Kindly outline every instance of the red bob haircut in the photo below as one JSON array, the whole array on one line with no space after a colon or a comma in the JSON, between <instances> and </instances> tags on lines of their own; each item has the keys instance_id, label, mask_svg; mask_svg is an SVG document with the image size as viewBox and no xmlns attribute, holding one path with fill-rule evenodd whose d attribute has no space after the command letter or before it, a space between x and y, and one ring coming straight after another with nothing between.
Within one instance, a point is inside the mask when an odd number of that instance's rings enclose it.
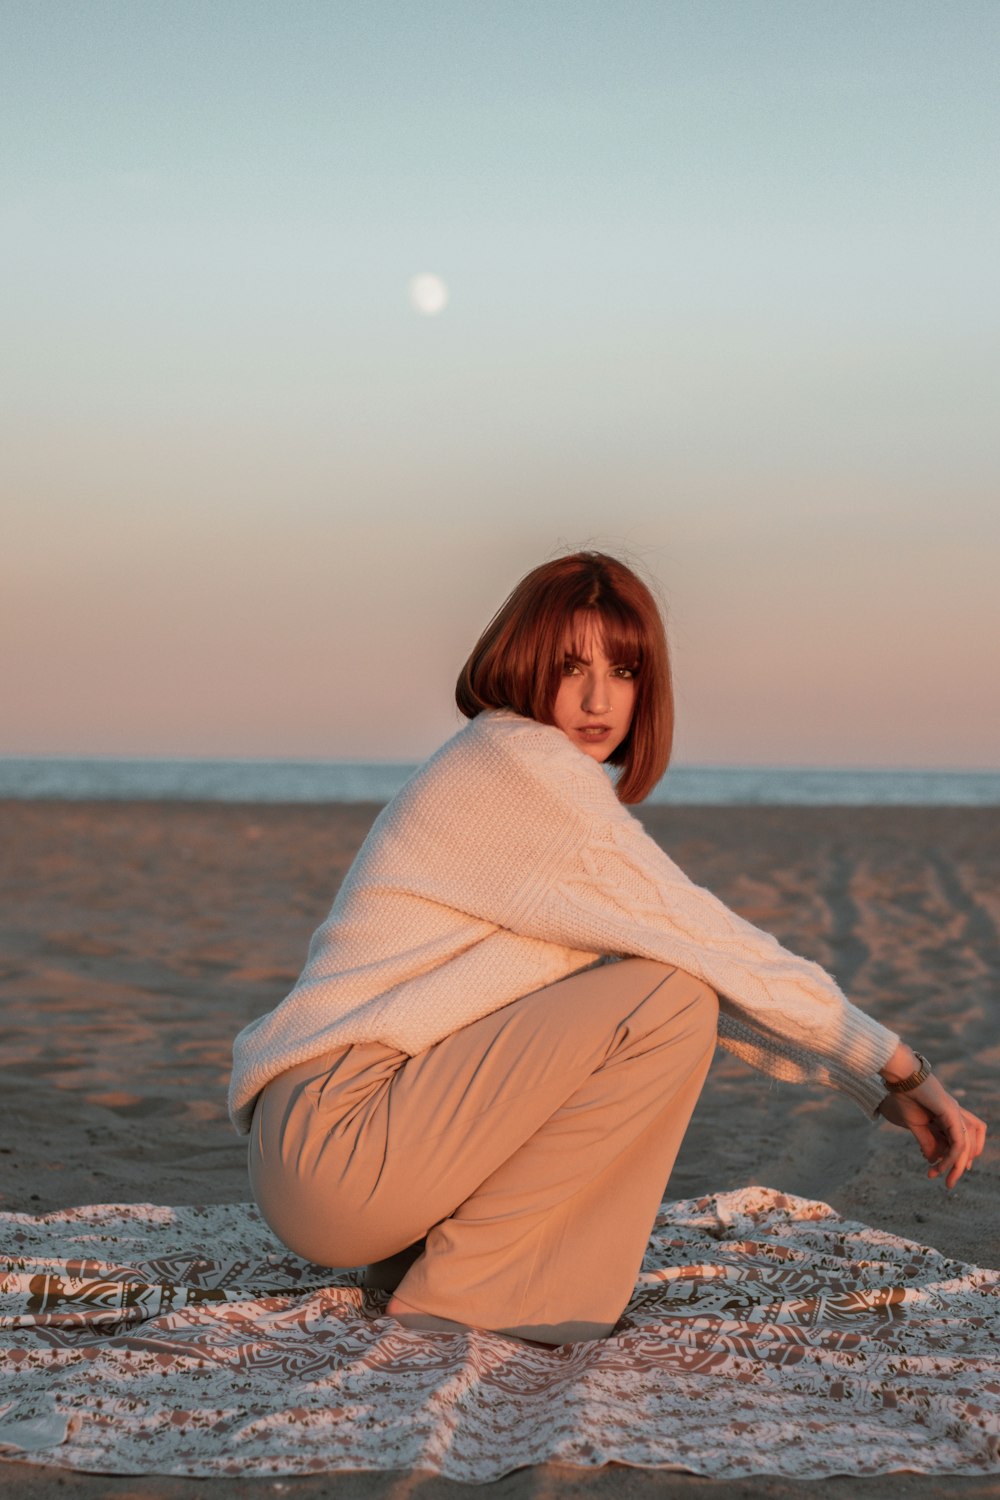
<instances>
[{"instance_id":1,"label":"red bob haircut","mask_svg":"<svg viewBox=\"0 0 1000 1500\"><path fill-rule=\"evenodd\" d=\"M631 569L617 559L599 552L581 551L538 566L519 582L482 634L462 670L456 686L456 702L461 713L471 719L484 710L505 708L542 723L552 724L554 704L562 677L568 641L577 652L593 628L609 659L634 671L637 694L629 734L609 757L609 763L622 767L615 787L622 803L640 803L667 769L672 746L674 714L670 662L662 618L651 591Z\"/></svg>"}]
</instances>

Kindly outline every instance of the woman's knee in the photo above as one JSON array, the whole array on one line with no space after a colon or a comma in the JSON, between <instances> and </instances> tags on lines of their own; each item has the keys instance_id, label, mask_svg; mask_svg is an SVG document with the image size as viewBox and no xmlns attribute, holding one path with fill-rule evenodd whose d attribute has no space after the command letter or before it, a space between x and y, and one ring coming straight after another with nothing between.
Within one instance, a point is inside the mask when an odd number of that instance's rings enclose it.
<instances>
[{"instance_id":1,"label":"woman's knee","mask_svg":"<svg viewBox=\"0 0 1000 1500\"><path fill-rule=\"evenodd\" d=\"M696 988L696 1004L704 1019L705 1024L713 1030L717 1030L719 1010L719 999L716 990L705 981L694 976L688 976Z\"/></svg>"},{"instance_id":2,"label":"woman's knee","mask_svg":"<svg viewBox=\"0 0 1000 1500\"><path fill-rule=\"evenodd\" d=\"M698 980L697 999L696 1003L699 1020L705 1031L706 1035L714 1045L718 1033L719 1001L717 992L704 981Z\"/></svg>"},{"instance_id":3,"label":"woman's knee","mask_svg":"<svg viewBox=\"0 0 1000 1500\"><path fill-rule=\"evenodd\" d=\"M718 1026L719 1004L717 992L705 981L685 971L677 970L678 975L683 974L683 979L689 992L688 1007L691 1025L703 1031L706 1036L714 1040L717 1035Z\"/></svg>"},{"instance_id":4,"label":"woman's knee","mask_svg":"<svg viewBox=\"0 0 1000 1500\"><path fill-rule=\"evenodd\" d=\"M719 1006L718 994L706 981L691 973L676 967L645 960L629 961L642 964L644 978L651 981L646 992L646 1000L657 1010L662 1011L664 1021L675 1019L678 1015L683 1015L686 1032L696 1031L713 1041L717 1034Z\"/></svg>"},{"instance_id":5,"label":"woman's knee","mask_svg":"<svg viewBox=\"0 0 1000 1500\"><path fill-rule=\"evenodd\" d=\"M633 996L640 1002L656 994L666 982L679 972L676 967L656 960L639 957L628 957L611 963L608 970L619 993L623 991Z\"/></svg>"}]
</instances>

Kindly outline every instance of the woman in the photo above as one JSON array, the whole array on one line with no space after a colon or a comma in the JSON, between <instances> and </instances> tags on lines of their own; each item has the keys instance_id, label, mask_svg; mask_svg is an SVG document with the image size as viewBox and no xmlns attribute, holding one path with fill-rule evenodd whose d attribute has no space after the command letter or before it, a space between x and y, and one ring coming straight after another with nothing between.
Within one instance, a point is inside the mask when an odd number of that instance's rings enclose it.
<instances>
[{"instance_id":1,"label":"woman","mask_svg":"<svg viewBox=\"0 0 1000 1500\"><path fill-rule=\"evenodd\" d=\"M625 809L646 795L668 765L674 718L663 624L651 593L632 571L612 557L585 551L542 565L522 580L487 628L459 677L456 702L470 722L425 764L377 819L313 942L300 980L282 1004L239 1034L229 1104L237 1128L249 1134L254 1197L275 1233L295 1252L321 1265L368 1265L368 1284L394 1292L387 1312L412 1327L447 1330L473 1325L555 1345L607 1335L632 1291L655 1214L719 1035L724 1046L774 1077L827 1083L915 1135L931 1168L951 1189L981 1150L986 1127L947 1093L921 1056L850 1003L821 968L793 955L688 880ZM619 767L616 785L602 767Z\"/></svg>"}]
</instances>

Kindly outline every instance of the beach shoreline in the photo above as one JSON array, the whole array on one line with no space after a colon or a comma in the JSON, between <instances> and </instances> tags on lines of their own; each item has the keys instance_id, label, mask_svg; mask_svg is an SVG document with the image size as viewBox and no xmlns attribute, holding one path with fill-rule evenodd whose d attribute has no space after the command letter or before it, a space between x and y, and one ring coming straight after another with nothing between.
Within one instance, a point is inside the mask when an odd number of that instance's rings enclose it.
<instances>
[{"instance_id":1,"label":"beach shoreline","mask_svg":"<svg viewBox=\"0 0 1000 1500\"><path fill-rule=\"evenodd\" d=\"M308 941L378 809L374 804L275 804L0 802L4 849L2 1070L7 1125L0 1155L0 1208L31 1214L96 1202L239 1202L248 1198L244 1147L224 1115L231 1040L241 1026L277 1003L299 973ZM991 1123L999 1116L1000 808L864 808L654 807L642 820L684 870L748 918L831 970L854 1000L931 1057L943 1079ZM827 1090L776 1085L719 1051L669 1187L669 1197L687 1197L755 1183L830 1202L838 1212L983 1266L997 1264L996 1149L949 1199L940 1182L928 1182L913 1141ZM724 1483L657 1471L563 1469L546 1465L496 1482L490 1489L519 1496L599 1489L625 1494L663 1493L783 1497L803 1487L775 1477ZM285 1490L353 1497L476 1489L425 1475L334 1474L299 1480L197 1481L197 1493L257 1496ZM27 1495L191 1495L195 1481L165 1477L121 1480L17 1464L4 1471ZM826 1495L996 1495L997 1481L896 1476L823 1481Z\"/></svg>"}]
</instances>

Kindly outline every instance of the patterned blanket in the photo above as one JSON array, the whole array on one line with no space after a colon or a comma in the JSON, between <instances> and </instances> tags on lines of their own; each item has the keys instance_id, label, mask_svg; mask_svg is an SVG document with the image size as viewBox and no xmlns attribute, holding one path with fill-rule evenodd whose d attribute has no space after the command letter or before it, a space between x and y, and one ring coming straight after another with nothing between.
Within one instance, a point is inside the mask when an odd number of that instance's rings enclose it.
<instances>
[{"instance_id":1,"label":"patterned blanket","mask_svg":"<svg viewBox=\"0 0 1000 1500\"><path fill-rule=\"evenodd\" d=\"M383 1316L384 1296L364 1291L356 1271L330 1272L301 1261L279 1246L251 1206L94 1206L40 1216L0 1214L0 1452L7 1458L116 1474L272 1476L350 1469L420 1469L464 1481L485 1481L547 1459L586 1467L614 1463L688 1470L709 1476L869 1474L906 1469L935 1475L1000 1470L1000 1274L951 1261L931 1249L840 1218L824 1204L753 1188L662 1206L632 1301L611 1338L547 1351L479 1330L457 1335L414 1333Z\"/></svg>"}]
</instances>

